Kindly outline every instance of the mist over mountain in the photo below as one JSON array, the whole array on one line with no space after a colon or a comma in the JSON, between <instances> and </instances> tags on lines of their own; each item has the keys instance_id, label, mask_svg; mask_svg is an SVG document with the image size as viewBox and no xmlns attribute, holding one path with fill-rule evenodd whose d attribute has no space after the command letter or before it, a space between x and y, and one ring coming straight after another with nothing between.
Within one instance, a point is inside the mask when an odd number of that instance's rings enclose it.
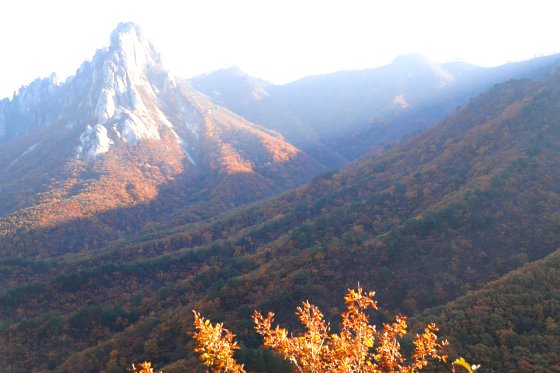
<instances>
[{"instance_id":1,"label":"mist over mountain","mask_svg":"<svg viewBox=\"0 0 560 373\"><path fill-rule=\"evenodd\" d=\"M380 68L352 71L344 71L326 75L308 77L285 85L277 86L249 76L236 69L226 69L191 79L191 84L223 105L255 122L279 132L296 145L334 169L354 159L377 152L410 134L425 129L452 113L471 98L496 84L510 79L531 78L540 76L552 66L559 63L559 56L555 55L493 68L483 68L459 62L440 64L419 55L399 56L389 65Z\"/></svg>"},{"instance_id":2,"label":"mist over mountain","mask_svg":"<svg viewBox=\"0 0 560 373\"><path fill-rule=\"evenodd\" d=\"M560 195L560 73L557 55L488 69L461 63L438 64L418 55L401 56L385 67L310 77L279 86L250 76L236 68L221 70L186 81L169 74L155 48L134 23L120 23L110 36L110 46L100 49L62 84L53 76L35 81L0 103L0 371L127 372L132 363L149 360L166 373L203 370L193 353L192 314L193 308L233 330L240 339L239 359L252 372L284 372L287 365L260 349L249 319L254 309L277 312L280 323L294 326L293 308L305 299L318 304L334 326L343 294L358 283L374 291L383 307L373 321L380 324L399 312L415 317L415 321L435 320L453 343L451 351L496 371L554 371L560 364L558 345L560 310L557 299Z\"/></svg>"}]
</instances>

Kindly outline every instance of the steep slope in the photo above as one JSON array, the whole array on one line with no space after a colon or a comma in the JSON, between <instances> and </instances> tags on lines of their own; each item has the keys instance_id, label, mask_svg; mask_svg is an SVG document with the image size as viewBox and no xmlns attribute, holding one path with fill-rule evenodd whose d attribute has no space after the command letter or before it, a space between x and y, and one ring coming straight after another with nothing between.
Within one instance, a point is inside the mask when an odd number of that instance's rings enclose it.
<instances>
[{"instance_id":1,"label":"steep slope","mask_svg":"<svg viewBox=\"0 0 560 373\"><path fill-rule=\"evenodd\" d=\"M78 250L84 246L117 238L134 228L124 222L125 216L109 216L92 224L90 218L97 214L149 204L155 205L131 212L137 222L157 218L159 210L170 210L194 204L210 204L214 212L266 197L301 183L323 169L298 149L270 131L264 130L215 104L206 97L170 76L161 64L160 57L135 24L121 24L112 34L110 47L97 51L91 62L85 62L68 81L58 85L54 77L36 81L24 88L11 100L4 100L0 106L0 226L2 256L39 254L41 250L37 242L46 241L49 247L60 252ZM65 224L70 224L68 229L22 241L21 229L34 232ZM78 241L67 238L68 234L81 237ZM199 211L208 210L208 206L200 205ZM88 227L76 229L84 223Z\"/></svg>"},{"instance_id":2,"label":"steep slope","mask_svg":"<svg viewBox=\"0 0 560 373\"><path fill-rule=\"evenodd\" d=\"M439 64L417 55L400 56L387 66L374 69L339 72L332 74L304 78L295 82L280 86L265 84L238 71L225 70L192 79L191 84L232 110L254 121L284 134L286 138L334 169L350 160L378 151L410 134L429 127L453 112L458 107L495 84L513 79L538 77L552 65L558 62L558 56L552 56L491 68L482 68L462 63ZM260 92L256 97L251 92Z\"/></svg>"},{"instance_id":3,"label":"steep slope","mask_svg":"<svg viewBox=\"0 0 560 373\"><path fill-rule=\"evenodd\" d=\"M117 242L98 250L46 260L4 259L0 264L7 290L0 294L0 316L3 321L0 337L6 365L17 371L48 366L60 372L82 369L122 371L131 362L148 358L167 371L192 370L190 338L183 333L190 330L192 308L197 308L216 321L225 321L243 339L245 361L255 367L273 363L265 356L257 356L252 350L258 343L250 332L250 314L254 308L278 312L280 322L293 322L292 309L304 298L318 304L330 317L340 311L342 294L359 281L365 288L377 290L378 298L391 314L398 311L412 316L429 307L444 304L527 263L548 256L560 246L557 212L560 208L560 129L556 123L560 111L560 73L554 72L539 80L512 81L493 88L441 123L381 155L362 160L346 172L321 175L307 185L264 202L234 210L209 221L182 225L182 212L132 240ZM260 371L279 371L269 366Z\"/></svg>"}]
</instances>

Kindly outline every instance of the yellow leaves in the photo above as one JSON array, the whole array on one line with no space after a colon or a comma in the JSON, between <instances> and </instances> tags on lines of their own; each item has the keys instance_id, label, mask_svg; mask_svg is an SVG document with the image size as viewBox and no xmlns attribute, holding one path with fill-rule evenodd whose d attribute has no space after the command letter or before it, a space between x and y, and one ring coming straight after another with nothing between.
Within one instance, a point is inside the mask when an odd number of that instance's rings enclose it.
<instances>
[{"instance_id":1,"label":"yellow leaves","mask_svg":"<svg viewBox=\"0 0 560 373\"><path fill-rule=\"evenodd\" d=\"M415 349L408 362L401 355L399 339L407 333L406 317L398 315L393 323L383 325L383 330L379 331L369 322L368 310L377 310L377 303L373 300L374 292L364 292L359 286L357 290L350 289L345 297L346 310L342 315L341 332L330 334L328 325L319 309L308 302L303 302L301 307L297 307L296 314L307 331L295 336L290 336L287 330L277 326L273 328L274 314L270 313L265 317L256 310L253 316L256 332L263 337L263 345L279 354L293 365L296 372L321 373L325 372L346 373L416 372L428 365L428 359L446 360L446 356L440 353L447 342L437 342L437 327L433 324L428 325L422 334L417 335L414 341ZM233 341L233 334L222 328L222 324L212 325L195 312L195 327L200 331L194 335L197 343L196 351L205 365L213 367L215 372L243 372L242 367L236 368L232 355L237 346Z\"/></svg>"},{"instance_id":2,"label":"yellow leaves","mask_svg":"<svg viewBox=\"0 0 560 373\"><path fill-rule=\"evenodd\" d=\"M131 373L154 373L150 362L143 362L136 368L134 364L132 364L132 368Z\"/></svg>"},{"instance_id":3,"label":"yellow leaves","mask_svg":"<svg viewBox=\"0 0 560 373\"><path fill-rule=\"evenodd\" d=\"M202 318L198 312L194 311L194 325L197 331L193 336L196 342L195 352L198 353L203 364L213 368L214 372L246 373L242 366L238 364L233 358L234 351L240 348L234 340L235 335L228 330L223 328L223 324L219 323L214 326L210 322L210 320Z\"/></svg>"},{"instance_id":4,"label":"yellow leaves","mask_svg":"<svg viewBox=\"0 0 560 373\"><path fill-rule=\"evenodd\" d=\"M323 315L318 308L304 301L302 307L298 307L296 312L302 324L307 328L308 332L296 337L288 337L288 331L279 327L272 328L273 314L269 313L266 319L260 313L256 311L253 316L256 332L264 337L264 346L272 349L296 366L305 371L315 371L312 367L316 366L325 350L325 342L328 335L328 327L323 320Z\"/></svg>"},{"instance_id":5,"label":"yellow leaves","mask_svg":"<svg viewBox=\"0 0 560 373\"><path fill-rule=\"evenodd\" d=\"M472 365L467 362L463 357L461 357L453 361L453 365L455 365L460 366L466 369L469 373L473 373L480 368L480 365Z\"/></svg>"}]
</instances>

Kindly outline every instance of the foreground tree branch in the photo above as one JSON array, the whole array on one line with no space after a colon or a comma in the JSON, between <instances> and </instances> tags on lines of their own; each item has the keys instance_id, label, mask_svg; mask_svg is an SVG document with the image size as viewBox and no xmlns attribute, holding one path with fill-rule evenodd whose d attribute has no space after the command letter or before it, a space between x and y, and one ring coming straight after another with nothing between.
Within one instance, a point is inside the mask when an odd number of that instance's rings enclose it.
<instances>
[{"instance_id":1,"label":"foreground tree branch","mask_svg":"<svg viewBox=\"0 0 560 373\"><path fill-rule=\"evenodd\" d=\"M308 302L303 302L302 306L297 308L296 314L307 331L292 337L286 329L273 325L274 314L270 313L265 317L256 310L253 316L256 332L264 338L264 347L270 348L292 364L295 372L314 373L332 372L337 373L361 373L395 372L410 373L417 372L428 365L430 359L445 361L448 357L442 353L447 341L438 342L436 333L438 329L435 324L428 325L422 334L415 335L414 344L415 348L409 360L402 356L399 340L407 333L406 317L398 315L393 323L384 323L382 330L378 331L375 325L371 325L367 311L377 310L377 303L373 300L374 292L365 292L359 286L357 290L349 290L345 298L346 311L342 313L341 333L329 334L329 326L320 310ZM233 353L239 348L233 339L234 335L220 324L214 326L195 311L195 326L198 331L194 336L197 346L195 350L205 365L212 368L214 372L246 372L233 358Z\"/></svg>"}]
</instances>

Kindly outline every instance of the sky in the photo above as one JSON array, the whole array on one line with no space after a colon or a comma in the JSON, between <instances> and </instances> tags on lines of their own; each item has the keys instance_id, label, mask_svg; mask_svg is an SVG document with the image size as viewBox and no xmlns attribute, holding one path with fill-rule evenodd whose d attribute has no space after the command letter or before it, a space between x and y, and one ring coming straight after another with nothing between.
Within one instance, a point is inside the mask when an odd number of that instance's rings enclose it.
<instances>
[{"instance_id":1,"label":"sky","mask_svg":"<svg viewBox=\"0 0 560 373\"><path fill-rule=\"evenodd\" d=\"M146 1L142 0L17 0L0 3L0 97L10 97L14 91L37 78L49 76L54 71L61 81L73 74L83 61L91 59L97 49L108 46L110 33L120 21L133 21L141 27L145 35L160 53L166 67L175 75L186 78L236 65L251 75L281 84L309 75L323 74L341 70L372 68L388 64L398 55L417 53L437 62L463 61L482 66L492 66L560 52L560 23L557 19L556 2L552 0L511 1L491 0L321 0L181 0Z\"/></svg>"}]
</instances>

